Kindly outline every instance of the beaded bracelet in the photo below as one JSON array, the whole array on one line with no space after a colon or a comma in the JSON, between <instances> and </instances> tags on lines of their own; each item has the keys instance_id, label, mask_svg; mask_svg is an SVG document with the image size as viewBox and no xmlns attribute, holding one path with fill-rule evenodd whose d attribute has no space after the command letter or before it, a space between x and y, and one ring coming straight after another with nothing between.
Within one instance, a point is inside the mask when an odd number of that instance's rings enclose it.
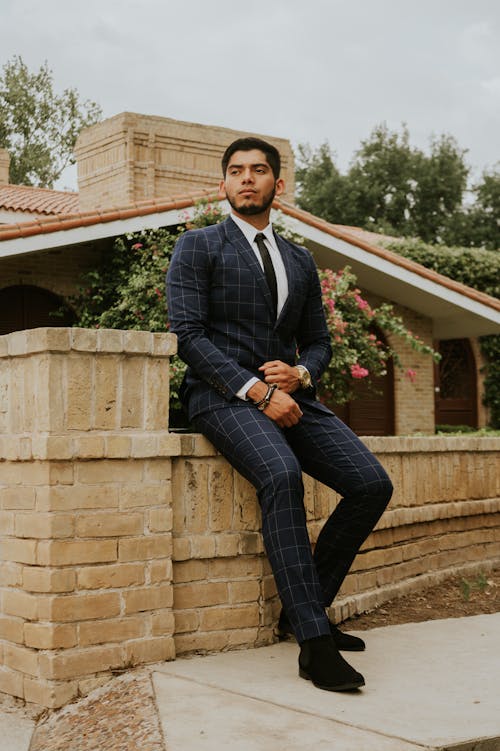
<instances>
[{"instance_id":1,"label":"beaded bracelet","mask_svg":"<svg viewBox=\"0 0 500 751\"><path fill-rule=\"evenodd\" d=\"M266 395L260 401L255 403L255 405L259 411L264 411L269 404L271 400L272 395L277 388L278 388L278 384L271 384L268 388Z\"/></svg>"}]
</instances>

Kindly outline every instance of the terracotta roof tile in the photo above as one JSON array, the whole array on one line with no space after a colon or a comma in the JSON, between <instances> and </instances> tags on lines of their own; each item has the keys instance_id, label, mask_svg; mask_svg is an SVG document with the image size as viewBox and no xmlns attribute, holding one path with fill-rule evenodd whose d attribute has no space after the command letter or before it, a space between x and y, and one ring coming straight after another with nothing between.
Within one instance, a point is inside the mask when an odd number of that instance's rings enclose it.
<instances>
[{"instance_id":1,"label":"terracotta roof tile","mask_svg":"<svg viewBox=\"0 0 500 751\"><path fill-rule=\"evenodd\" d=\"M28 186L7 184L0 186L0 209L5 209L22 212L31 212L46 215L56 215L78 212L79 195L75 192L59 191Z\"/></svg>"}]
</instances>

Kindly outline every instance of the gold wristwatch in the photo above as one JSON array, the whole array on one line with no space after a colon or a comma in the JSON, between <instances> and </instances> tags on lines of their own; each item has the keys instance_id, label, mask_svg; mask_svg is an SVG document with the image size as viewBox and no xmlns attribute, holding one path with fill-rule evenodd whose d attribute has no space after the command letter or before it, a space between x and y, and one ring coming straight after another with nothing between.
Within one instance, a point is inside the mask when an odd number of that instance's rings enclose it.
<instances>
[{"instance_id":1,"label":"gold wristwatch","mask_svg":"<svg viewBox=\"0 0 500 751\"><path fill-rule=\"evenodd\" d=\"M305 366L301 365L297 365L296 368L299 373L299 384L301 388L306 389L311 387L312 383L311 377L309 372Z\"/></svg>"}]
</instances>

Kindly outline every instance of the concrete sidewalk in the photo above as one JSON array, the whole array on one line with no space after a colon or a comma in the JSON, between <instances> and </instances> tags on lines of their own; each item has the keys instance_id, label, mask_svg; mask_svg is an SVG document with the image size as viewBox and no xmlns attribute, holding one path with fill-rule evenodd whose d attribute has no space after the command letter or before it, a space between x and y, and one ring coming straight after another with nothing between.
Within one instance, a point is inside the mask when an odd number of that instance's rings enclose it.
<instances>
[{"instance_id":1,"label":"concrete sidewalk","mask_svg":"<svg viewBox=\"0 0 500 751\"><path fill-rule=\"evenodd\" d=\"M154 690L160 741L153 747L177 751L305 751L437 751L500 751L500 614L477 616L379 628L362 633L367 645L367 652L344 655L365 677L367 686L356 692L337 693L321 691L297 676L298 647L292 641L258 649L184 658L152 666L146 673ZM92 703L91 724L99 725L95 707L106 706L105 695L113 681L79 703L53 714L45 724L43 744L38 727L31 747L51 751L50 732L59 739L65 716L81 713ZM135 750L118 731L110 734L109 719L104 718L108 740L104 743L87 731L85 738L65 736L64 751L102 751ZM1 751L27 751L34 726L11 722L6 714L0 719ZM134 722L133 712L124 707L124 711Z\"/></svg>"}]
</instances>

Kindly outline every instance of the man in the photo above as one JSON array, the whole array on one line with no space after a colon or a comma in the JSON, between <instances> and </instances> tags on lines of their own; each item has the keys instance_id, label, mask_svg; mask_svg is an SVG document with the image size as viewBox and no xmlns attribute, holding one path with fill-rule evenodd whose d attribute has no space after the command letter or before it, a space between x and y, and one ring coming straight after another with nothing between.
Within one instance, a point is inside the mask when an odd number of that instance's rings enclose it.
<instances>
[{"instance_id":1,"label":"man","mask_svg":"<svg viewBox=\"0 0 500 751\"><path fill-rule=\"evenodd\" d=\"M279 627L282 633L293 632L300 645L299 674L320 688L333 691L360 688L365 679L340 656L339 649L364 650L362 639L341 632L329 621L325 611L337 593L360 547L384 511L393 490L389 478L374 456L338 418L315 398L315 386L331 357L330 340L323 311L320 286L315 265L309 252L275 235L269 222L272 200L285 190L280 174L280 155L275 147L257 138L242 138L230 144L223 157L220 190L233 209L230 217L220 224L184 233L177 243L167 277L167 293L171 330L177 334L179 355L189 365L181 394L191 421L256 489L262 512L263 540L283 606ZM322 529L312 555L303 502L302 469L344 496Z\"/></svg>"}]
</instances>

